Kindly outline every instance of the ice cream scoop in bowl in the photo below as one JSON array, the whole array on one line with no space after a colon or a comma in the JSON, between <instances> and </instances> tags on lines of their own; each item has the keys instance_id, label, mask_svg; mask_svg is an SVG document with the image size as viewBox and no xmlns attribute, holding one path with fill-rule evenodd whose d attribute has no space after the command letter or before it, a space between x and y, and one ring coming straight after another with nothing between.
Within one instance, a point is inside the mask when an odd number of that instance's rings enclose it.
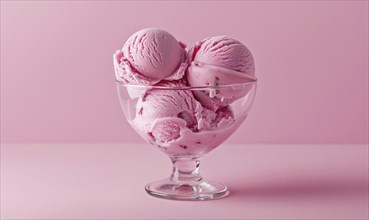
<instances>
[{"instance_id":1,"label":"ice cream scoop in bowl","mask_svg":"<svg viewBox=\"0 0 369 220\"><path fill-rule=\"evenodd\" d=\"M199 171L200 159L208 153L217 147L233 134L246 118L254 100L256 89L256 78L250 78L247 82L224 85L214 85L194 87L190 87L181 81L162 81L154 86L126 84L121 82L117 82L117 87L120 103L127 121L146 142L168 155L173 164L173 171L169 178L147 184L145 189L148 194L157 197L178 200L202 200L218 198L227 195L228 190L225 185L203 179ZM198 99L200 93L208 97L212 104L213 108L208 108L202 103L204 99Z\"/></svg>"}]
</instances>

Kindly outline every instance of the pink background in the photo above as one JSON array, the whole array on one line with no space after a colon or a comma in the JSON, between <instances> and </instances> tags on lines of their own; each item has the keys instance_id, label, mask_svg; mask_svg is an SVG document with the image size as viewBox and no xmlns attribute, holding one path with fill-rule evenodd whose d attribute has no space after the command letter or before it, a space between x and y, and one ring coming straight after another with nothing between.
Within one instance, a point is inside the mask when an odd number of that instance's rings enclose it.
<instances>
[{"instance_id":1,"label":"pink background","mask_svg":"<svg viewBox=\"0 0 369 220\"><path fill-rule=\"evenodd\" d=\"M5 2L1 1L1 143L65 143L88 142L100 143L109 142L142 142L125 121L118 104L115 87L112 60L112 55L132 33L144 27L155 26L169 31L180 40L190 44L205 37L222 34L229 35L245 43L254 54L259 81L256 101L249 118L229 141L235 143L368 143L368 1L337 1L231 2L84 2Z\"/></svg>"}]
</instances>

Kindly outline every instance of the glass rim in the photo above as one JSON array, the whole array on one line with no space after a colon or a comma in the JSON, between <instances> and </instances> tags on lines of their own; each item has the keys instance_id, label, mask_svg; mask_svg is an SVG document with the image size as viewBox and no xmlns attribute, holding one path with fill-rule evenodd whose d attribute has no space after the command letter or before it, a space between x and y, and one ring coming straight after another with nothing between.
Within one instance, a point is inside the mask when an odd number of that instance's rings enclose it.
<instances>
[{"instance_id":1,"label":"glass rim","mask_svg":"<svg viewBox=\"0 0 369 220\"><path fill-rule=\"evenodd\" d=\"M153 89L172 90L200 90L205 89L203 90L214 89L221 89L239 87L243 87L249 85L254 85L256 84L258 80L256 78L251 81L246 82L229 84L221 85L217 85L197 86L191 86L175 87L163 86L147 85L131 84L116 80L116 84L119 86L129 88Z\"/></svg>"}]
</instances>

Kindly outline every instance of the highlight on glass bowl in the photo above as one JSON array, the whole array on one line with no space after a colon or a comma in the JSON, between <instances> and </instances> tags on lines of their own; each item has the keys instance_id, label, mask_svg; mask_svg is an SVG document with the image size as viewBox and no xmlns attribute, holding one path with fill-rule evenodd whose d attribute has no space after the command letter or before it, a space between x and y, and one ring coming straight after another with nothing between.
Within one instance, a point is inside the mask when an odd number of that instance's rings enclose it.
<instances>
[{"instance_id":1,"label":"highlight on glass bowl","mask_svg":"<svg viewBox=\"0 0 369 220\"><path fill-rule=\"evenodd\" d=\"M147 193L155 197L178 200L203 200L224 197L229 193L226 186L220 183L211 181L202 177L199 171L200 159L208 153L220 145L233 134L246 118L254 100L256 89L255 65L252 54L244 44L232 38L225 36L209 37L188 47L166 31L154 28L147 28L134 33L125 43L122 49L117 51L113 56L118 95L123 112L127 120L136 132L149 144L166 154L173 163L173 170L171 175L167 178L147 184L145 188Z\"/></svg>"}]
</instances>

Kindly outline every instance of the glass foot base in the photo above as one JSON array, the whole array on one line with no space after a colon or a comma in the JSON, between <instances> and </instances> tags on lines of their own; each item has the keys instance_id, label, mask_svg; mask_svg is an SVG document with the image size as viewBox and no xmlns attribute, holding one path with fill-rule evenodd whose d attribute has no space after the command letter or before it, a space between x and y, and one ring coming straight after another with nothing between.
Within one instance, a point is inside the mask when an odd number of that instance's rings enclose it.
<instances>
[{"instance_id":1,"label":"glass foot base","mask_svg":"<svg viewBox=\"0 0 369 220\"><path fill-rule=\"evenodd\" d=\"M202 180L198 182L177 182L167 179L158 181L147 184L145 188L147 193L152 196L165 199L176 200L193 200L191 201L200 200L206 200L220 198L224 197L228 195L228 190L226 186L220 183L204 181Z\"/></svg>"}]
</instances>

